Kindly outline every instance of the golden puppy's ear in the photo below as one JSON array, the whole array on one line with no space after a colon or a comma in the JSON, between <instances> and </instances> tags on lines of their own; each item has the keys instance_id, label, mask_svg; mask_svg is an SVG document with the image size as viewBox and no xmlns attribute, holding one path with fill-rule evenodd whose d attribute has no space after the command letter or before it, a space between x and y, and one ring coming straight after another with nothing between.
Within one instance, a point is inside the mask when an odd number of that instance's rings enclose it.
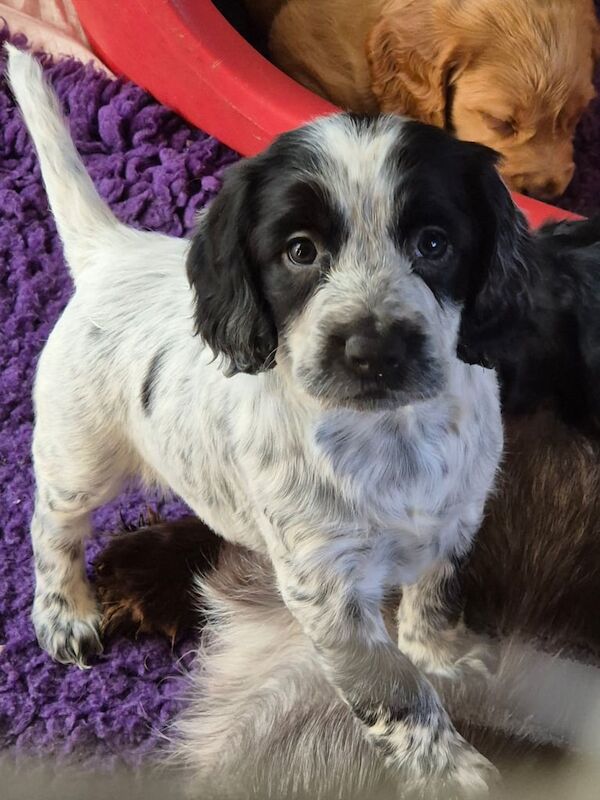
<instances>
[{"instance_id":1,"label":"golden puppy's ear","mask_svg":"<svg viewBox=\"0 0 600 800\"><path fill-rule=\"evenodd\" d=\"M420 14L401 13L382 17L373 28L367 40L367 56L371 77L372 90L378 100L381 111L402 113L420 121L444 128L446 120L446 94L451 73L456 77L455 70L461 68L461 58L458 45L451 36L439 37L432 20L427 20L428 13L422 8Z\"/></svg>"}]
</instances>

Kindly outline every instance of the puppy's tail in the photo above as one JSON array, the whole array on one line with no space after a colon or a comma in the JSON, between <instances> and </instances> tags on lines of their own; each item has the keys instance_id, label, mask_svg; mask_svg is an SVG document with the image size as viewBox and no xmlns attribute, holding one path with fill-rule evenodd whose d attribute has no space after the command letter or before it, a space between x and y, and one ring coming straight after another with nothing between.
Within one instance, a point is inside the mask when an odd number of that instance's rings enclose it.
<instances>
[{"instance_id":1,"label":"puppy's tail","mask_svg":"<svg viewBox=\"0 0 600 800\"><path fill-rule=\"evenodd\" d=\"M57 97L44 79L41 67L34 57L6 43L5 48L8 54L8 75L11 87L36 149L48 198L63 245L66 259L75 280L94 255L95 243L109 232L124 229L98 194L74 146L65 120L60 110Z\"/></svg>"}]
</instances>

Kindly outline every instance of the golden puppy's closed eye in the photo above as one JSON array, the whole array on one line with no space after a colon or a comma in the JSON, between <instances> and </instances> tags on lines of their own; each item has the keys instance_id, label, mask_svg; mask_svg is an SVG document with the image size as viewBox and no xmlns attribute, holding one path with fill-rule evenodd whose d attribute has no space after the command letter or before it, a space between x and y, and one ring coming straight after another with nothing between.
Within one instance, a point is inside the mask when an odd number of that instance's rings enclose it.
<instances>
[{"instance_id":1,"label":"golden puppy's closed eye","mask_svg":"<svg viewBox=\"0 0 600 800\"><path fill-rule=\"evenodd\" d=\"M594 93L592 81L599 32L591 0L464 0L455 3L450 0L414 0L408 3L395 0L373 29L366 45L374 92L382 110L407 112L431 122L451 128L460 138L478 141L497 150L504 158L500 169L512 189L547 198L563 193L574 172L572 139L575 126ZM409 26L405 15L411 11Z\"/></svg>"},{"instance_id":2,"label":"golden puppy's closed eye","mask_svg":"<svg viewBox=\"0 0 600 800\"><path fill-rule=\"evenodd\" d=\"M600 37L592 0L350 0L287 0L275 14L269 39L274 62L306 86L348 109L370 113L381 111L403 113L420 120L453 130L460 138L481 142L499 151L503 158L501 170L511 188L542 197L559 195L569 183L574 170L572 138L576 124L594 94L592 82L594 64L600 50ZM246 0L250 8L259 0Z\"/></svg>"}]
</instances>

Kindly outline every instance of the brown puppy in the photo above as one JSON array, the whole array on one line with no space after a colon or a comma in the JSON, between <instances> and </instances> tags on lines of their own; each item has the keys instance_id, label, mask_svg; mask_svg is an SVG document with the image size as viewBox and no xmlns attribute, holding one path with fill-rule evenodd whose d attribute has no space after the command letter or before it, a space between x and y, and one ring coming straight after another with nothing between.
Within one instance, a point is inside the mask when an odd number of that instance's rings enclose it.
<instances>
[{"instance_id":1,"label":"brown puppy","mask_svg":"<svg viewBox=\"0 0 600 800\"><path fill-rule=\"evenodd\" d=\"M421 121L452 129L459 138L481 142L500 152L504 158L502 174L513 189L545 198L562 194L574 174L572 137L578 120L594 94L591 76L599 40L593 0L360 0L245 0L247 7L263 27L270 27L269 45L274 62L302 84L346 109L369 113L380 111L404 113Z\"/></svg>"}]
</instances>

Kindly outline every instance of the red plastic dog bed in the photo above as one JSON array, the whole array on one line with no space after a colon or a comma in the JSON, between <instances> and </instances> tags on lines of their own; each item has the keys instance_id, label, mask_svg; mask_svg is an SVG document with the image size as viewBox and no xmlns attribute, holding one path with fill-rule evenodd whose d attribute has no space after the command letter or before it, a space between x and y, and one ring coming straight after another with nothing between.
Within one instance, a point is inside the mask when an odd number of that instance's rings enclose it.
<instances>
[{"instance_id":1,"label":"red plastic dog bed","mask_svg":"<svg viewBox=\"0 0 600 800\"><path fill-rule=\"evenodd\" d=\"M296 127L316 116L337 110L334 106L301 86L268 62L237 33L209 0L74 0L81 22L95 51L112 70L126 76L146 89L160 101L243 155L253 155L263 149L277 134ZM551 219L575 218L571 213L516 194L515 199L533 227Z\"/></svg>"}]
</instances>

